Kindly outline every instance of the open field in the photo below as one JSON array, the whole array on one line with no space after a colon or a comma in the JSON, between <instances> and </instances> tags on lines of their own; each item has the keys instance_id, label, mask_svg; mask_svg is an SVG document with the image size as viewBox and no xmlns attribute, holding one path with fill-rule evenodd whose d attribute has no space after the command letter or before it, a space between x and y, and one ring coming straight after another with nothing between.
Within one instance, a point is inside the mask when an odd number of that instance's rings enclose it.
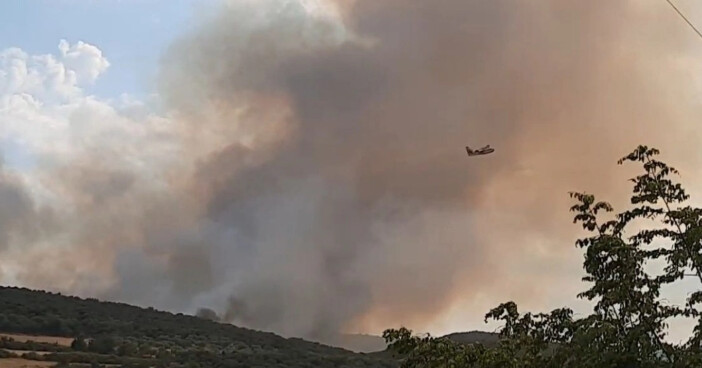
<instances>
[{"instance_id":1,"label":"open field","mask_svg":"<svg viewBox=\"0 0 702 368\"><path fill-rule=\"evenodd\" d=\"M50 367L56 365L56 362L47 362L35 361L18 358L10 358L6 359L0 359L0 368L39 368Z\"/></svg>"},{"instance_id":2,"label":"open field","mask_svg":"<svg viewBox=\"0 0 702 368\"><path fill-rule=\"evenodd\" d=\"M21 356L22 354L29 353L34 353L38 355L46 355L50 353L51 352L42 351L38 351L22 350L4 349L6 351L16 354L17 356Z\"/></svg>"},{"instance_id":3,"label":"open field","mask_svg":"<svg viewBox=\"0 0 702 368\"><path fill-rule=\"evenodd\" d=\"M53 344L55 343L62 346L70 346L73 341L73 338L62 337L42 336L37 336L18 334L10 334L0 333L0 338L5 337L11 338L19 342L25 342L30 341L46 343Z\"/></svg>"}]
</instances>

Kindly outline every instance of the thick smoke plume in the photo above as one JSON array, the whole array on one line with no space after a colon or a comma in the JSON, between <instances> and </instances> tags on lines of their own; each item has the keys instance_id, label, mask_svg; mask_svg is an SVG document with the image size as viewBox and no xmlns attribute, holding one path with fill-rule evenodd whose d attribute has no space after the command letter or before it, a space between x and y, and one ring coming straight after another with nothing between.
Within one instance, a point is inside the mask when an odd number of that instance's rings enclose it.
<instances>
[{"instance_id":1,"label":"thick smoke plume","mask_svg":"<svg viewBox=\"0 0 702 368\"><path fill-rule=\"evenodd\" d=\"M614 197L629 188L613 162L640 142L656 145L677 158L699 138L688 130L699 107L683 100L693 89L683 52L692 38L662 4L637 1L576 1L358 0L333 4L290 1L230 1L206 17L198 29L175 42L163 58L160 88L172 121L154 136L171 143L170 153L181 161L155 164L159 174L143 173L123 161L73 162L54 176L78 214L67 227L77 249L90 249L110 283L103 296L177 310L207 307L207 317L290 335L326 339L343 330L376 330L401 324L426 328L454 305L468 305L466 320L478 321L491 304L512 298L532 306L559 305L578 290L579 260L571 245L578 231L568 219L568 190L586 190ZM498 149L492 156L469 159L463 147L489 144ZM49 275L26 274L23 280L32 285L51 284ZM93 291L96 283L74 278L67 288ZM687 158L683 166L697 163Z\"/></svg>"}]
</instances>

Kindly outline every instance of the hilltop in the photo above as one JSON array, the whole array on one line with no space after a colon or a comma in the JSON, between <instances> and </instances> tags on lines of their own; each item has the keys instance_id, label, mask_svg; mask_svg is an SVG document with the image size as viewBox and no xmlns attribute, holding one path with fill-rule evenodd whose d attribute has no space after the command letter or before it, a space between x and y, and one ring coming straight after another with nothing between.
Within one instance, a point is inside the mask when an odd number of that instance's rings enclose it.
<instances>
[{"instance_id":1,"label":"hilltop","mask_svg":"<svg viewBox=\"0 0 702 368\"><path fill-rule=\"evenodd\" d=\"M1 339L0 356L7 355L6 351L42 351L49 354L28 356L33 359L59 362L115 364L127 367L167 366L178 367L183 366L258 367L395 367L397 362L382 355L366 355L295 338L286 338L270 333L261 332L181 314L174 314L149 308L141 308L125 304L66 296L60 294L10 287L0 287L0 332L5 333L52 336L75 339L70 347L46 343L28 343L6 338Z\"/></svg>"}]
</instances>

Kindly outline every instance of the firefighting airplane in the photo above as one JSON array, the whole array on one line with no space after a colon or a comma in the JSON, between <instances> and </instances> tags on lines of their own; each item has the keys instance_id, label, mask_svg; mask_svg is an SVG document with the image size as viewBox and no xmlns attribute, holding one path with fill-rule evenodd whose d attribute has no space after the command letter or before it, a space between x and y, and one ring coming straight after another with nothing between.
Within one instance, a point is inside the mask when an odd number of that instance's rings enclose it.
<instances>
[{"instance_id":1,"label":"firefighting airplane","mask_svg":"<svg viewBox=\"0 0 702 368\"><path fill-rule=\"evenodd\" d=\"M494 152L495 150L488 145L476 150L471 149L470 147L466 146L466 150L469 156L486 155Z\"/></svg>"}]
</instances>

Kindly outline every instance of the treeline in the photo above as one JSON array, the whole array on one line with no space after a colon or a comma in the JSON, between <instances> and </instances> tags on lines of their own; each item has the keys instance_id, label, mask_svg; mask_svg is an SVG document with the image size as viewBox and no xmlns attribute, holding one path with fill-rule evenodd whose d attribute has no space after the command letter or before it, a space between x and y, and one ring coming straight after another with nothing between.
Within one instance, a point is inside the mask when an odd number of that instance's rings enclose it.
<instances>
[{"instance_id":1,"label":"treeline","mask_svg":"<svg viewBox=\"0 0 702 368\"><path fill-rule=\"evenodd\" d=\"M12 287L0 287L0 332L72 337L74 341L70 348L52 346L36 343L22 343L6 340L0 346L12 350L32 350L52 352L46 355L30 357L35 360L47 360L64 363L117 364L127 367L151 366L166 367L396 367L396 362L391 359L355 353L298 339L287 339L271 333L266 333L214 322L191 316L158 311L151 308L141 308L124 304L65 296L58 294Z\"/></svg>"}]
</instances>

